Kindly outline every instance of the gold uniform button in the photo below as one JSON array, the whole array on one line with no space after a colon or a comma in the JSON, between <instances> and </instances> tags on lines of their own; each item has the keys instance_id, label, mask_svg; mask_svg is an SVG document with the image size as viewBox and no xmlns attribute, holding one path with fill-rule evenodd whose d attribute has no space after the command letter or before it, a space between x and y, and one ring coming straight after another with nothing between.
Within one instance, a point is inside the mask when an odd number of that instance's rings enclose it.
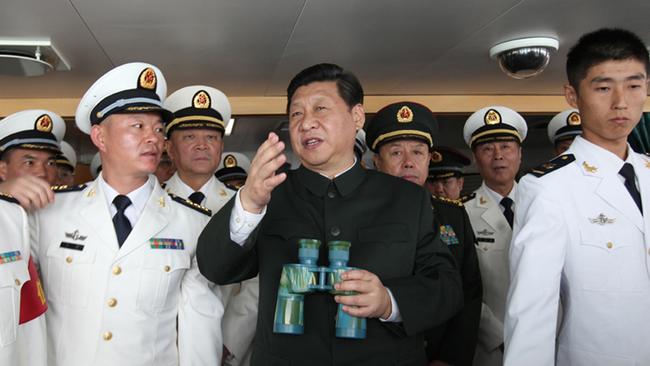
<instances>
[{"instance_id":1,"label":"gold uniform button","mask_svg":"<svg viewBox=\"0 0 650 366\"><path fill-rule=\"evenodd\" d=\"M608 249L612 249L613 247L613 243L611 242L609 242L606 244Z\"/></svg>"},{"instance_id":2,"label":"gold uniform button","mask_svg":"<svg viewBox=\"0 0 650 366\"><path fill-rule=\"evenodd\" d=\"M171 268L169 265L165 265L167 266L163 266L165 267L163 268L165 272L169 272L171 269Z\"/></svg>"},{"instance_id":3,"label":"gold uniform button","mask_svg":"<svg viewBox=\"0 0 650 366\"><path fill-rule=\"evenodd\" d=\"M67 263L72 263L73 259L71 256L67 256L69 257L65 257L67 258L65 259Z\"/></svg>"},{"instance_id":4,"label":"gold uniform button","mask_svg":"<svg viewBox=\"0 0 650 366\"><path fill-rule=\"evenodd\" d=\"M110 307L115 307L117 304L117 300L115 298L111 298L107 301L107 305Z\"/></svg>"},{"instance_id":5,"label":"gold uniform button","mask_svg":"<svg viewBox=\"0 0 650 366\"><path fill-rule=\"evenodd\" d=\"M104 332L102 336L105 341L107 341L111 340L113 336L111 332L110 331L108 332Z\"/></svg>"},{"instance_id":6,"label":"gold uniform button","mask_svg":"<svg viewBox=\"0 0 650 366\"><path fill-rule=\"evenodd\" d=\"M15 282L16 286L20 286L21 285L21 281L19 279L15 279Z\"/></svg>"},{"instance_id":7,"label":"gold uniform button","mask_svg":"<svg viewBox=\"0 0 650 366\"><path fill-rule=\"evenodd\" d=\"M122 271L120 266L114 266L112 270L112 273L115 275L119 275Z\"/></svg>"}]
</instances>

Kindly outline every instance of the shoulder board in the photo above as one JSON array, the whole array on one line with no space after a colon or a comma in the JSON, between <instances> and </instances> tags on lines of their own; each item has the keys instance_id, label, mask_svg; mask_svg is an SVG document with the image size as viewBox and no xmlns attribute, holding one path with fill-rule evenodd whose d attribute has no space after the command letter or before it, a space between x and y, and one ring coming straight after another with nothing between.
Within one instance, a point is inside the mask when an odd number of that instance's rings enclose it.
<instances>
[{"instance_id":1,"label":"shoulder board","mask_svg":"<svg viewBox=\"0 0 650 366\"><path fill-rule=\"evenodd\" d=\"M459 199L453 200L455 199L451 199L444 197L435 195L431 195L432 199L432 200L441 202L460 207L463 207L463 203L464 202Z\"/></svg>"},{"instance_id":2,"label":"shoulder board","mask_svg":"<svg viewBox=\"0 0 650 366\"><path fill-rule=\"evenodd\" d=\"M541 177L547 174L557 170L569 164L575 160L575 156L572 154L566 154L557 157L550 161L542 164L530 170L529 173L537 177Z\"/></svg>"},{"instance_id":3,"label":"shoulder board","mask_svg":"<svg viewBox=\"0 0 650 366\"><path fill-rule=\"evenodd\" d=\"M236 192L240 189L232 185L225 183L224 184L227 188Z\"/></svg>"},{"instance_id":4,"label":"shoulder board","mask_svg":"<svg viewBox=\"0 0 650 366\"><path fill-rule=\"evenodd\" d=\"M51 186L52 191L55 193L60 193L71 192L80 191L86 188L86 184L82 184L78 185L71 185L73 186L65 185Z\"/></svg>"},{"instance_id":5,"label":"shoulder board","mask_svg":"<svg viewBox=\"0 0 650 366\"><path fill-rule=\"evenodd\" d=\"M19 204L19 201L17 200L12 196L11 195L0 192L0 200L1 200L17 204Z\"/></svg>"},{"instance_id":6,"label":"shoulder board","mask_svg":"<svg viewBox=\"0 0 650 366\"><path fill-rule=\"evenodd\" d=\"M171 198L175 201L185 206L195 210L196 211L200 212L208 216L212 216L212 211L209 209L203 206L196 204L191 201L187 199L182 198L171 193L168 193Z\"/></svg>"},{"instance_id":7,"label":"shoulder board","mask_svg":"<svg viewBox=\"0 0 650 366\"><path fill-rule=\"evenodd\" d=\"M461 197L460 200L463 203L465 203L475 198L476 197L476 193L471 193L471 194Z\"/></svg>"}]
</instances>

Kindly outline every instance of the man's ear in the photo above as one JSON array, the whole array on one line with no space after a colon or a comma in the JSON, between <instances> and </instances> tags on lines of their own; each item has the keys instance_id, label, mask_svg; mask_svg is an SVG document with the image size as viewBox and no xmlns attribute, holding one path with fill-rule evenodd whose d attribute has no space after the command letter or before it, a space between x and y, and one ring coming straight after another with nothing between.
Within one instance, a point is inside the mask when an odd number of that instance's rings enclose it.
<instances>
[{"instance_id":1,"label":"man's ear","mask_svg":"<svg viewBox=\"0 0 650 366\"><path fill-rule=\"evenodd\" d=\"M372 156L373 163L376 169L378 170L380 169L379 166L378 161L379 163L379 155L378 153L374 153Z\"/></svg>"},{"instance_id":2,"label":"man's ear","mask_svg":"<svg viewBox=\"0 0 650 366\"><path fill-rule=\"evenodd\" d=\"M577 92L574 87L568 84L564 85L564 92L565 98L568 104L572 107L577 109L578 108L577 103Z\"/></svg>"},{"instance_id":3,"label":"man's ear","mask_svg":"<svg viewBox=\"0 0 650 366\"><path fill-rule=\"evenodd\" d=\"M174 148L174 145L170 137L164 141L164 151L166 151L169 157L172 162L175 162L174 155L172 152Z\"/></svg>"},{"instance_id":4,"label":"man's ear","mask_svg":"<svg viewBox=\"0 0 650 366\"><path fill-rule=\"evenodd\" d=\"M7 180L7 176L8 166L7 162L3 160L0 160L0 181L5 181Z\"/></svg>"},{"instance_id":5,"label":"man's ear","mask_svg":"<svg viewBox=\"0 0 650 366\"><path fill-rule=\"evenodd\" d=\"M365 123L365 111L362 104L359 103L353 107L351 111L352 115L355 125L356 129L362 129Z\"/></svg>"},{"instance_id":6,"label":"man's ear","mask_svg":"<svg viewBox=\"0 0 650 366\"><path fill-rule=\"evenodd\" d=\"M101 124L97 125L94 125L91 127L90 136L92 142L98 149L100 151L106 152L106 132L104 126Z\"/></svg>"},{"instance_id":7,"label":"man's ear","mask_svg":"<svg viewBox=\"0 0 650 366\"><path fill-rule=\"evenodd\" d=\"M464 187L464 176L463 178L462 176L458 178L460 190L462 191Z\"/></svg>"}]
</instances>

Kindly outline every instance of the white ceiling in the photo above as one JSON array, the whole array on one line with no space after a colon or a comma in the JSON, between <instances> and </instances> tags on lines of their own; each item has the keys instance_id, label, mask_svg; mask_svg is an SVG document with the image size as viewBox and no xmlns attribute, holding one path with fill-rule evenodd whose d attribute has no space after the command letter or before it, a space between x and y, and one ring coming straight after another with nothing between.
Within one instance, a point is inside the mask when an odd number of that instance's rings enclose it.
<instances>
[{"instance_id":1,"label":"white ceiling","mask_svg":"<svg viewBox=\"0 0 650 366\"><path fill-rule=\"evenodd\" d=\"M0 98L79 98L93 81L113 66L132 61L144 61L156 64L165 74L171 91L186 85L201 83L214 86L231 96L284 96L287 83L294 74L305 67L318 62L335 62L356 73L361 80L368 95L503 94L559 94L564 80L564 59L568 49L582 33L604 26L616 26L636 31L647 43L650 38L650 1L644 0L341 0L0 0L0 37L50 37L72 67L71 71L53 72L41 77L23 78L0 76ZM489 47L500 42L526 36L551 36L559 39L560 49L545 72L536 78L522 81L507 78L488 56Z\"/></svg>"}]
</instances>

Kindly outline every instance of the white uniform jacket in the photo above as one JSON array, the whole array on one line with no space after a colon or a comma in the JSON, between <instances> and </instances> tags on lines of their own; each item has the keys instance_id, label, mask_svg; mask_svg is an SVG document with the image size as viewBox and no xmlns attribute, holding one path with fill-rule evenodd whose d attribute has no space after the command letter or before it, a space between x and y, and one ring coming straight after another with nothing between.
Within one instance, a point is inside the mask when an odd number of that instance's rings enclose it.
<instances>
[{"instance_id":1,"label":"white uniform jacket","mask_svg":"<svg viewBox=\"0 0 650 366\"><path fill-rule=\"evenodd\" d=\"M521 180L515 215L515 230L511 250L512 284L509 293L506 321L506 365L571 365L575 366L614 365L650 365L650 157L634 153L630 148L627 161L634 166L645 213L644 218L626 189L618 172L624 162L613 154L577 136L567 154L539 167L538 177L529 174ZM555 332L558 305L561 296L564 316L557 341Z\"/></svg>"},{"instance_id":2,"label":"white uniform jacket","mask_svg":"<svg viewBox=\"0 0 650 366\"><path fill-rule=\"evenodd\" d=\"M31 278L28 267L30 256L29 234L27 217L25 211L14 201L6 196L0 195L0 341L0 365L23 366L46 366L46 338L45 313L22 324L19 324L21 306L21 294L23 287ZM39 291L38 296L44 303L42 287L38 284Z\"/></svg>"},{"instance_id":3,"label":"white uniform jacket","mask_svg":"<svg viewBox=\"0 0 650 366\"><path fill-rule=\"evenodd\" d=\"M255 332L257 319L259 283L258 276L243 282L224 286L220 286L222 299L225 309L222 321L222 328L224 344L234 357L226 362L230 365L248 365L252 343ZM220 210L237 192L227 187L220 181L214 175L200 190L205 196L203 205L214 213ZM165 189L170 192L186 199L194 191L181 180L177 172L165 183Z\"/></svg>"},{"instance_id":4,"label":"white uniform jacket","mask_svg":"<svg viewBox=\"0 0 650 366\"><path fill-rule=\"evenodd\" d=\"M479 327L478 340L474 364L482 366L501 365L503 355L500 347L503 343L503 324L505 309L505 304L509 280L508 254L512 231L499 205L488 192L484 182L474 193L474 198L466 202L465 206L477 241L477 253L483 285L483 302ZM517 190L516 183L513 190Z\"/></svg>"},{"instance_id":5,"label":"white uniform jacket","mask_svg":"<svg viewBox=\"0 0 650 366\"><path fill-rule=\"evenodd\" d=\"M81 190L56 194L54 203L37 214L38 232L35 250L39 259L49 306L47 317L49 366L148 365L164 366L189 365L219 365L222 351L221 318L224 310L219 298L209 287L209 281L200 274L195 259L196 240L209 216L174 200L156 182L144 210L120 249L102 186L98 181L100 177Z\"/></svg>"}]
</instances>

